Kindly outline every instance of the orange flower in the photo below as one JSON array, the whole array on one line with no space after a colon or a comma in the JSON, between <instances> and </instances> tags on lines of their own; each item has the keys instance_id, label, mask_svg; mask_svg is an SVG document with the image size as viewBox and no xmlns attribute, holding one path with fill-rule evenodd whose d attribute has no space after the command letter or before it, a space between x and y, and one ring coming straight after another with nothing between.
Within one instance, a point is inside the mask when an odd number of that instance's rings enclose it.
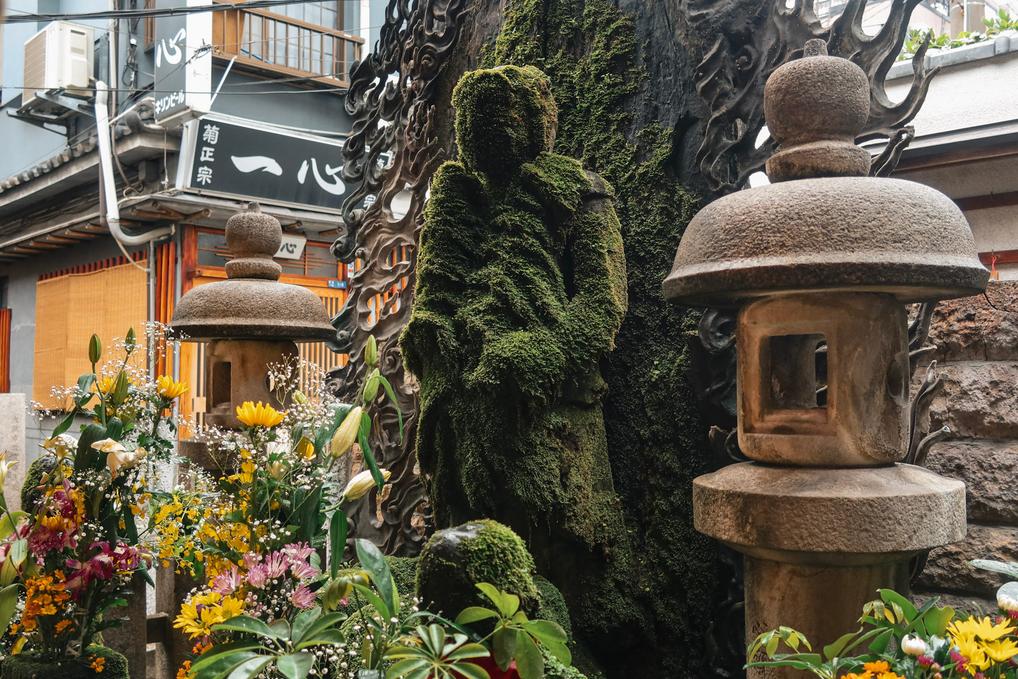
<instances>
[{"instance_id":1,"label":"orange flower","mask_svg":"<svg viewBox=\"0 0 1018 679\"><path fill-rule=\"evenodd\" d=\"M97 656L93 656L92 661L90 665L91 669L96 673L102 673L104 670L106 659L103 657Z\"/></svg>"}]
</instances>

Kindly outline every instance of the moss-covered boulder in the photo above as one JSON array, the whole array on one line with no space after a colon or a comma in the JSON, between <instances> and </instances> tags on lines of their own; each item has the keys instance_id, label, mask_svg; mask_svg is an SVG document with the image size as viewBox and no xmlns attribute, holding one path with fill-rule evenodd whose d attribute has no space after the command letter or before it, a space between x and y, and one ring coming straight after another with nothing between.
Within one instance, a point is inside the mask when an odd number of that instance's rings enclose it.
<instances>
[{"instance_id":1,"label":"moss-covered boulder","mask_svg":"<svg viewBox=\"0 0 1018 679\"><path fill-rule=\"evenodd\" d=\"M471 605L491 605L475 588L478 583L490 583L499 589L518 595L524 610L531 616L538 611L541 599L534 577L535 571L534 561L520 537L507 527L493 520L480 520L436 532L428 542L421 553L417 576L417 590L425 605L452 617Z\"/></svg>"},{"instance_id":2,"label":"moss-covered boulder","mask_svg":"<svg viewBox=\"0 0 1018 679\"><path fill-rule=\"evenodd\" d=\"M69 659L44 661L28 655L9 656L0 661L0 679L94 679L98 677L105 679L129 679L128 662L125 656L109 648L97 645L89 647L86 657Z\"/></svg>"},{"instance_id":3,"label":"moss-covered boulder","mask_svg":"<svg viewBox=\"0 0 1018 679\"><path fill-rule=\"evenodd\" d=\"M45 455L36 459L29 466L20 493L22 510L31 512L43 493L39 489L43 476L54 470L56 463L56 457Z\"/></svg>"}]
</instances>

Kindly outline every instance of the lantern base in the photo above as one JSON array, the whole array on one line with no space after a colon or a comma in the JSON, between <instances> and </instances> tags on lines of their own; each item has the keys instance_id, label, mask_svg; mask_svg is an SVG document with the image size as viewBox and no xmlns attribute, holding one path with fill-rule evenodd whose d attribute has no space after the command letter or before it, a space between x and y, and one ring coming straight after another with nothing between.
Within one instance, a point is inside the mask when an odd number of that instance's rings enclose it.
<instances>
[{"instance_id":1,"label":"lantern base","mask_svg":"<svg viewBox=\"0 0 1018 679\"><path fill-rule=\"evenodd\" d=\"M745 555L747 643L763 632L782 625L793 627L807 636L816 649L855 628L863 605L876 597L877 588L907 588L911 558L926 550L963 539L966 531L965 484L914 466L901 464L864 468L814 468L780 467L751 462L733 465L694 480L694 522L697 530L722 541ZM751 679L781 679L802 676L793 671L755 668L747 676Z\"/></svg>"}]
</instances>

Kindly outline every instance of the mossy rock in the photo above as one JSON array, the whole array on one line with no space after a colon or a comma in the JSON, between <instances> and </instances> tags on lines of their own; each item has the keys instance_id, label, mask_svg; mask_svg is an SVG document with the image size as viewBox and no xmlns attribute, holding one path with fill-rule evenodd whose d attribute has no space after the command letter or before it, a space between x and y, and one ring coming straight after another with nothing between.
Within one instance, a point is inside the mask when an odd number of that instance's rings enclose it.
<instances>
[{"instance_id":1,"label":"mossy rock","mask_svg":"<svg viewBox=\"0 0 1018 679\"><path fill-rule=\"evenodd\" d=\"M562 593L555 585L545 578L539 575L534 578L539 593L540 603L535 618L556 622L565 630L571 642L573 638L571 618L567 604Z\"/></svg>"},{"instance_id":2,"label":"mossy rock","mask_svg":"<svg viewBox=\"0 0 1018 679\"><path fill-rule=\"evenodd\" d=\"M93 679L98 676L104 679L129 679L128 662L125 656L109 648L102 646L91 646L87 658L79 658L45 661L26 655L10 656L0 661L0 679ZM91 666L93 657L103 658L105 662L101 674L94 671Z\"/></svg>"},{"instance_id":3,"label":"mossy rock","mask_svg":"<svg viewBox=\"0 0 1018 679\"><path fill-rule=\"evenodd\" d=\"M56 459L49 455L44 455L33 461L28 468L20 493L21 505L24 511L31 512L35 505L42 496L39 486L41 485L43 476L51 472L56 467Z\"/></svg>"},{"instance_id":4,"label":"mossy rock","mask_svg":"<svg viewBox=\"0 0 1018 679\"><path fill-rule=\"evenodd\" d=\"M416 582L419 557L405 557L387 556L385 558L388 565L394 581L401 597L405 600L416 595Z\"/></svg>"},{"instance_id":5,"label":"mossy rock","mask_svg":"<svg viewBox=\"0 0 1018 679\"><path fill-rule=\"evenodd\" d=\"M542 647L541 650L544 657L544 679L589 679L588 676L575 667L565 665L556 658L550 654Z\"/></svg>"},{"instance_id":6,"label":"mossy rock","mask_svg":"<svg viewBox=\"0 0 1018 679\"><path fill-rule=\"evenodd\" d=\"M492 605L477 591L476 584L489 583L501 590L520 596L522 608L532 616L539 608L541 598L534 579L535 571L534 560L520 537L509 528L493 520L479 520L436 532L425 546L421 554L417 574L417 590L425 605L441 610L446 616L455 616L466 607L474 605Z\"/></svg>"}]
</instances>

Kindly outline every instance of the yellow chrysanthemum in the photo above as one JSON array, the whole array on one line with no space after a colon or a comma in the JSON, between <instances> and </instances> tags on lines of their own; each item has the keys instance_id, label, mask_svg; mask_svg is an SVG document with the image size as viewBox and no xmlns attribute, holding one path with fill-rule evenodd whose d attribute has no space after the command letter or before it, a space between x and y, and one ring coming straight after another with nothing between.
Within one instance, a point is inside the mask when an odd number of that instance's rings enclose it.
<instances>
[{"instance_id":1,"label":"yellow chrysanthemum","mask_svg":"<svg viewBox=\"0 0 1018 679\"><path fill-rule=\"evenodd\" d=\"M974 637L969 635L961 636L952 634L952 644L957 647L959 653L967 659L969 667L981 671L986 669L990 666L992 662L987 656L982 644Z\"/></svg>"},{"instance_id":2,"label":"yellow chrysanthemum","mask_svg":"<svg viewBox=\"0 0 1018 679\"><path fill-rule=\"evenodd\" d=\"M284 420L284 413L277 411L269 405L259 402L256 404L250 401L246 401L241 406L237 406L236 413L238 420L247 426L252 427L263 427L270 428L278 425Z\"/></svg>"},{"instance_id":3,"label":"yellow chrysanthemum","mask_svg":"<svg viewBox=\"0 0 1018 679\"><path fill-rule=\"evenodd\" d=\"M157 389L158 393L166 399L171 400L177 398L188 391L189 387L187 383L183 381L176 381L170 376L164 375L158 377L156 381Z\"/></svg>"},{"instance_id":4,"label":"yellow chrysanthemum","mask_svg":"<svg viewBox=\"0 0 1018 679\"><path fill-rule=\"evenodd\" d=\"M241 614L243 610L243 600L237 597L224 597L216 592L211 591L193 596L181 605L180 613L174 621L174 627L181 630L191 638L204 637L210 635L214 626Z\"/></svg>"},{"instance_id":5,"label":"yellow chrysanthemum","mask_svg":"<svg viewBox=\"0 0 1018 679\"><path fill-rule=\"evenodd\" d=\"M988 657L996 663L1005 663L1018 655L1018 642L1012 639L1000 639L982 643L982 648Z\"/></svg>"}]
</instances>

